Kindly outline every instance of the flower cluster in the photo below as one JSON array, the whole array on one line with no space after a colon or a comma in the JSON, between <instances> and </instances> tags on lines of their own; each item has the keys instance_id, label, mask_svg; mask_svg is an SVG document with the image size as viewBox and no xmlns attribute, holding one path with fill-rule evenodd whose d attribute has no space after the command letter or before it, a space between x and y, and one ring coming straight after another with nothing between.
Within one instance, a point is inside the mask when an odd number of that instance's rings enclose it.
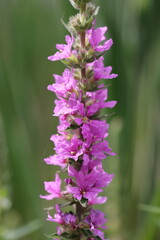
<instances>
[{"instance_id":1,"label":"flower cluster","mask_svg":"<svg viewBox=\"0 0 160 240\"><path fill-rule=\"evenodd\" d=\"M112 39L106 40L105 34L108 27L95 28L95 16L97 13L97 8L87 0L71 0L72 5L81 12L76 16L71 18L68 26L72 36L66 35L66 44L57 44L56 47L58 51L47 59L54 61L60 60L68 66L61 76L53 74L55 82L47 88L56 94L55 106L53 116L59 117L59 124L57 128L58 134L51 136L51 140L54 144L54 155L44 159L47 164L60 166L62 170L68 172L68 178L64 179L65 187L62 187L62 181L56 172L55 181L45 182L44 185L47 194L40 197L49 200L56 198L66 201L66 203L60 203L55 206L56 212L53 217L48 213L47 221L58 222L57 233L53 234L53 239L73 239L78 240L86 238L87 240L100 239L105 240L102 229L106 228L104 225L106 221L102 212L93 208L94 204L102 204L106 202L107 197L99 195L105 187L109 185L113 178L114 174L109 174L103 170L102 162L107 156L115 154L110 147L107 140L109 125L102 118L100 110L104 108L113 108L117 101L108 101L108 92L106 84L100 83L100 79L112 79L117 77L117 74L111 73L112 67L104 67L104 53L109 50L113 43ZM74 207L72 211L66 212L61 211L64 206Z\"/></svg>"}]
</instances>

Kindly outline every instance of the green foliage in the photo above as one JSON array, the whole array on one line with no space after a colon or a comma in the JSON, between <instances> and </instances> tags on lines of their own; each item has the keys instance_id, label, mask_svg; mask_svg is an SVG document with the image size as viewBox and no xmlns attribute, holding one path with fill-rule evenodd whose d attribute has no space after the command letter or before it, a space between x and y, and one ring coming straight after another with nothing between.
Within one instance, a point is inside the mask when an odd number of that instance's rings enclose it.
<instances>
[{"instance_id":1,"label":"green foliage","mask_svg":"<svg viewBox=\"0 0 160 240\"><path fill-rule=\"evenodd\" d=\"M88 229L84 229L86 228L80 230L83 232L83 233L85 237L89 238L93 238L97 240L101 240L102 239L98 236L96 236Z\"/></svg>"},{"instance_id":2,"label":"green foliage","mask_svg":"<svg viewBox=\"0 0 160 240\"><path fill-rule=\"evenodd\" d=\"M160 207L152 206L144 204L139 204L139 209L146 212L154 214L158 214L159 216L160 212Z\"/></svg>"},{"instance_id":3,"label":"green foliage","mask_svg":"<svg viewBox=\"0 0 160 240\"><path fill-rule=\"evenodd\" d=\"M42 222L38 221L39 220L35 220L25 225L14 230L6 230L2 233L1 237L2 235L3 240L17 240L21 239L26 236L27 236L32 233L38 230L42 227Z\"/></svg>"},{"instance_id":4,"label":"green foliage","mask_svg":"<svg viewBox=\"0 0 160 240\"><path fill-rule=\"evenodd\" d=\"M80 201L80 204L84 207L86 207L88 202L88 199L87 199L83 197L82 198Z\"/></svg>"},{"instance_id":5,"label":"green foliage","mask_svg":"<svg viewBox=\"0 0 160 240\"><path fill-rule=\"evenodd\" d=\"M56 238L64 240L70 239L71 240L72 239L73 240L77 238L78 237L75 233L74 236L72 233L72 235L68 233L65 232L60 235L57 235L57 233L54 233L46 236L49 238L53 238L51 239Z\"/></svg>"}]
</instances>

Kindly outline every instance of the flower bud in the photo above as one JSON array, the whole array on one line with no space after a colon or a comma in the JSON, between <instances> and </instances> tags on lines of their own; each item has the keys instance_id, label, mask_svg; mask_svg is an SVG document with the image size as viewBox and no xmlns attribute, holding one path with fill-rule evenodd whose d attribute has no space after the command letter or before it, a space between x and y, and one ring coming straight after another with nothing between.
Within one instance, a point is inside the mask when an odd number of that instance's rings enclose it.
<instances>
[{"instance_id":1,"label":"flower bud","mask_svg":"<svg viewBox=\"0 0 160 240\"><path fill-rule=\"evenodd\" d=\"M99 7L97 7L93 4L92 3L88 3L86 6L86 9L84 13L80 13L74 16L70 17L69 22L67 27L70 31L71 32L75 35L76 35L87 30L92 28L92 24L95 16L97 15Z\"/></svg>"},{"instance_id":2,"label":"flower bud","mask_svg":"<svg viewBox=\"0 0 160 240\"><path fill-rule=\"evenodd\" d=\"M70 1L72 5L75 9L80 9L87 3L92 1L90 0L70 0Z\"/></svg>"}]
</instances>

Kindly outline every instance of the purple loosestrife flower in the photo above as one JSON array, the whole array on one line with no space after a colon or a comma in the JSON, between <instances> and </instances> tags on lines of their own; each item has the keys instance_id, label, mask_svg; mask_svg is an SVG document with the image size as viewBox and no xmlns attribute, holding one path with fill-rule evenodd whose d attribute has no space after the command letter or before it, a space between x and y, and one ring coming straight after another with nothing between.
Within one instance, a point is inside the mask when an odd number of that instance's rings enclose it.
<instances>
[{"instance_id":1,"label":"purple loosestrife flower","mask_svg":"<svg viewBox=\"0 0 160 240\"><path fill-rule=\"evenodd\" d=\"M79 172L74 170L72 167L70 167L69 172L70 176L77 178L75 180L76 186L74 187L68 187L68 192L73 194L73 195L76 199L81 200L82 198L83 197L91 201L96 197L99 192L102 192L102 187L106 187L112 180L114 175L113 174L109 174L105 172L101 169L98 169L94 168L90 173L86 174L82 171L80 170Z\"/></svg>"},{"instance_id":2,"label":"purple loosestrife flower","mask_svg":"<svg viewBox=\"0 0 160 240\"><path fill-rule=\"evenodd\" d=\"M61 158L66 159L72 158L73 159L76 161L77 161L79 156L83 154L84 151L83 142L82 140L78 139L76 135L70 140L66 140L64 137L59 135L60 136L56 136L56 139L52 137L52 141L53 140L55 144L55 148L56 154L60 156ZM57 141L57 138L61 139Z\"/></svg>"},{"instance_id":3,"label":"purple loosestrife flower","mask_svg":"<svg viewBox=\"0 0 160 240\"><path fill-rule=\"evenodd\" d=\"M50 195L46 195L44 196L42 195L39 197L44 198L48 200L52 200L52 199L61 197L61 180L57 172L55 179L55 181L45 182L44 183L45 189L49 194Z\"/></svg>"},{"instance_id":4,"label":"purple loosestrife flower","mask_svg":"<svg viewBox=\"0 0 160 240\"><path fill-rule=\"evenodd\" d=\"M50 221L56 222L62 225L68 225L74 228L76 227L76 218L73 214L69 213L65 213L61 211L61 208L60 210L58 203L56 206L56 213L54 215L54 219L48 212L47 220Z\"/></svg>"},{"instance_id":5,"label":"purple loosestrife flower","mask_svg":"<svg viewBox=\"0 0 160 240\"><path fill-rule=\"evenodd\" d=\"M64 169L66 166L68 162L68 159L62 158L64 157L60 158L58 155L54 154L56 155L53 155L49 157L44 159L44 161L48 164L53 165L57 165L62 167L60 168Z\"/></svg>"},{"instance_id":6,"label":"purple loosestrife flower","mask_svg":"<svg viewBox=\"0 0 160 240\"><path fill-rule=\"evenodd\" d=\"M105 197L102 196L98 196L100 197L96 197L87 203L90 205L99 204L103 204L107 201L107 197L103 196Z\"/></svg>"},{"instance_id":7,"label":"purple loosestrife flower","mask_svg":"<svg viewBox=\"0 0 160 240\"><path fill-rule=\"evenodd\" d=\"M71 114L75 114L77 110L80 103L81 98L77 99L76 94L77 93L72 93L69 98L68 100L64 99L65 98L60 98L60 100L55 100L56 108L55 106L54 112L54 116L57 116Z\"/></svg>"},{"instance_id":8,"label":"purple loosestrife flower","mask_svg":"<svg viewBox=\"0 0 160 240\"><path fill-rule=\"evenodd\" d=\"M94 74L94 78L95 80L104 79L112 79L117 77L119 75L115 74L111 74L112 68L111 66L105 67L104 66L104 62L103 64L104 58L105 57L100 57L100 58L96 60L92 63L90 63L86 66L91 67L93 67Z\"/></svg>"},{"instance_id":9,"label":"purple loosestrife flower","mask_svg":"<svg viewBox=\"0 0 160 240\"><path fill-rule=\"evenodd\" d=\"M87 140L87 138L90 138L89 134L90 136L91 134L91 136L94 140L95 141L99 141L103 139L108 136L108 131L107 133L109 126L106 122L104 119L104 121L102 120L89 120L89 121L83 124L81 128L82 132L83 138Z\"/></svg>"},{"instance_id":10,"label":"purple loosestrife flower","mask_svg":"<svg viewBox=\"0 0 160 240\"><path fill-rule=\"evenodd\" d=\"M65 69L64 73L60 76L55 74L53 75L56 83L53 84L48 86L48 90L52 91L56 93L57 97L61 99L60 97L65 97L63 98L69 97L69 94L79 90L77 85L77 81L73 78L73 74L70 70L66 69Z\"/></svg>"},{"instance_id":11,"label":"purple loosestrife flower","mask_svg":"<svg viewBox=\"0 0 160 240\"><path fill-rule=\"evenodd\" d=\"M67 28L71 34L66 36L66 44L56 44L58 51L53 55L47 58L52 61L61 60L67 67L61 75L54 74L55 83L48 86L48 90L55 93L56 97L53 116L59 117L59 124L57 127L58 134L52 135L50 139L54 143L53 152L50 156L44 159L45 163L58 166L68 175L64 180L64 185L57 172L54 181L44 181L44 187L47 194L40 197L49 200L59 198L59 203L55 207L55 213L53 217L48 213L47 220L58 224L56 233L52 234L50 238L58 240L71 239L82 240L80 239L92 240L96 239L105 240L103 229L105 229L106 220L102 212L94 209L94 205L99 204L104 204L107 200L107 196L99 196L103 189L110 184L115 174L109 174L103 170L103 160L110 155L115 155L105 138L108 137L109 125L104 118L107 115L101 116L101 110L105 108L112 108L116 105L116 101L110 101L108 98L108 90L105 84L100 83L100 79L113 79L119 75L112 73L112 66L104 66L104 54L109 50L113 43L112 39L106 40L105 34L108 27L103 27L95 28L95 17L98 11L95 5L91 3L91 0L70 0L72 5L79 10L78 14L70 18ZM69 211L61 210L67 206Z\"/></svg>"},{"instance_id":12,"label":"purple loosestrife flower","mask_svg":"<svg viewBox=\"0 0 160 240\"><path fill-rule=\"evenodd\" d=\"M92 29L87 32L88 34L89 41L92 47L95 51L102 52L109 50L113 44L113 40L111 39L108 40L103 43L103 45L99 45L100 43L106 39L104 35L107 30L107 27L102 27L95 29L94 28L94 23Z\"/></svg>"},{"instance_id":13,"label":"purple loosestrife flower","mask_svg":"<svg viewBox=\"0 0 160 240\"><path fill-rule=\"evenodd\" d=\"M54 214L54 218L49 214L51 213L48 213L47 220L53 222L59 223L60 225L61 226L57 227L57 231L58 235L60 235L64 232L66 231L64 230L70 231L75 230L77 226L76 221L76 216L75 216L71 213L65 213L61 211L58 204L56 206L56 213Z\"/></svg>"},{"instance_id":14,"label":"purple loosestrife flower","mask_svg":"<svg viewBox=\"0 0 160 240\"><path fill-rule=\"evenodd\" d=\"M71 52L73 41L74 43L74 39L73 35L71 38L69 35L67 35L65 40L66 40L67 45L63 44L56 44L56 48L60 51L57 52L53 55L48 57L49 60L54 61L60 60L63 59L70 57L70 55L73 53Z\"/></svg>"},{"instance_id":15,"label":"purple loosestrife flower","mask_svg":"<svg viewBox=\"0 0 160 240\"><path fill-rule=\"evenodd\" d=\"M115 155L115 153L113 153L111 148L109 148L108 143L108 142L104 140L105 141L98 142L94 142L94 138L93 135L89 135L89 138L87 135L87 142L86 140L85 144L86 152L85 150L83 158L84 160L84 164L87 165L91 159L92 158L105 159L106 157L106 155Z\"/></svg>"},{"instance_id":16,"label":"purple loosestrife flower","mask_svg":"<svg viewBox=\"0 0 160 240\"><path fill-rule=\"evenodd\" d=\"M90 100L86 101L85 105L82 103L77 104L79 105L75 105L78 107L77 111L80 116L76 117L75 120L78 125L81 125L83 121L84 122L87 122L89 117L90 117L103 108L109 107L107 108L112 108L116 105L116 101L112 101L104 102L106 101L108 96L108 92L107 89L100 89L95 92L91 93L92 92L88 92L87 91L86 96L90 98L88 99Z\"/></svg>"},{"instance_id":17,"label":"purple loosestrife flower","mask_svg":"<svg viewBox=\"0 0 160 240\"><path fill-rule=\"evenodd\" d=\"M108 96L108 90L106 89L101 89L95 92L89 92L88 91L87 96L89 96L94 103L94 104L91 105L89 110L91 111L89 112L93 112L93 114L96 112L95 109L99 110L103 108L113 108L116 104L118 102L114 101L112 101L104 102L107 100Z\"/></svg>"},{"instance_id":18,"label":"purple loosestrife flower","mask_svg":"<svg viewBox=\"0 0 160 240\"><path fill-rule=\"evenodd\" d=\"M99 228L104 229L108 227L104 226L105 222L106 224L107 219L104 218L104 213L99 210L96 210L92 209L89 216L86 217L84 221L90 225L90 230L95 234L93 235L98 236L103 240L104 240L104 233L100 230L99 229Z\"/></svg>"}]
</instances>

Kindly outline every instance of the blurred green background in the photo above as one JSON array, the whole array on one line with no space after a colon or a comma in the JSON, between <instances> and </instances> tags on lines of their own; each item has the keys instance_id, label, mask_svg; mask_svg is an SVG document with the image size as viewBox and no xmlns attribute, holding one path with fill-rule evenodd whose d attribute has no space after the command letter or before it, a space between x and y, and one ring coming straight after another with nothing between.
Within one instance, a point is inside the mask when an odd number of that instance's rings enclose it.
<instances>
[{"instance_id":1,"label":"blurred green background","mask_svg":"<svg viewBox=\"0 0 160 240\"><path fill-rule=\"evenodd\" d=\"M67 0L0 0L0 240L41 240L47 239L45 233L54 232L52 223L45 222L45 213L44 208L53 204L39 199L39 194L43 192L43 181L52 179L56 168L43 164L43 158L51 154L53 146L49 140L51 134L56 132L57 119L52 117L54 96L46 90L47 85L53 82L52 73L60 74L65 67L60 63L47 61L47 57L55 52L55 43L64 43L64 37L67 32L62 24L60 18L66 22L70 16L76 13ZM97 26L108 26L107 38L112 37L115 43L111 50L106 54L106 65L113 65L113 73L118 73L120 78L112 80L112 84L109 88L110 99L116 99L118 103L113 116L109 118L110 126L110 132L109 141L117 156L104 161L105 169L116 174L115 179L106 191L109 200L105 206L101 207L106 213L109 220L107 233L111 240L160 240L160 126L159 122L160 114L160 0L95 0L96 4L101 6L97 20Z\"/></svg>"}]
</instances>

